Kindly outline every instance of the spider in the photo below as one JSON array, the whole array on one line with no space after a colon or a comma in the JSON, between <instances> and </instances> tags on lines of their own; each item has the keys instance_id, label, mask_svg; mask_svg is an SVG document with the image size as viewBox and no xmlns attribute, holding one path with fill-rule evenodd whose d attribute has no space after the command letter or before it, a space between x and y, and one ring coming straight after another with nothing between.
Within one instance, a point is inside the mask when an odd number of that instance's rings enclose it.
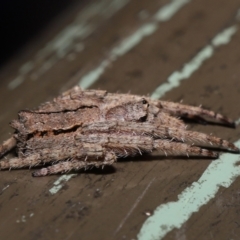
<instances>
[{"instance_id":1,"label":"spider","mask_svg":"<svg viewBox=\"0 0 240 240\"><path fill-rule=\"evenodd\" d=\"M0 169L6 169L42 166L42 168L33 172L32 176L42 176L66 172L84 168L104 166L113 164L119 158L157 151L165 154L194 156L214 158L218 157L217 153L201 147L210 146L234 152L239 152L238 148L231 143L220 138L202 133L186 130L186 126L182 119L210 119L215 122L223 125L234 126L234 122L220 114L204 109L172 102L153 100L148 97L126 94L113 94L99 90L83 90L77 85L53 100L45 103L35 110L24 110L19 112L18 119L11 122L11 126L15 129L15 133L0 146L1 157L14 148L17 152L17 157L0 161Z\"/></svg>"}]
</instances>

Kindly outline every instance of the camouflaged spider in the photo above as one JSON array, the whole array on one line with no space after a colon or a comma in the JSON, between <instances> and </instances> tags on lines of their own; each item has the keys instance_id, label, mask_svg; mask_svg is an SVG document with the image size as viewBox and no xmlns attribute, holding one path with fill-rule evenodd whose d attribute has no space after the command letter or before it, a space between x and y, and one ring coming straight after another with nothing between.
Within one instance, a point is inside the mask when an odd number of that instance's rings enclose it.
<instances>
[{"instance_id":1,"label":"camouflaged spider","mask_svg":"<svg viewBox=\"0 0 240 240\"><path fill-rule=\"evenodd\" d=\"M194 119L200 119L208 118L224 125L234 126L234 122L219 114L200 108L176 103L157 100L152 100L147 97L125 94L112 94L105 91L93 90L82 90L78 87L74 87L53 100L42 105L38 109L31 111L27 110L19 112L19 119L11 122L11 126L15 129L14 135L0 146L0 155L2 156L12 149L16 147L18 157L0 161L0 169L5 169L50 165L34 172L32 176L42 176L70 171L95 166L111 165L120 157L133 156L155 150L167 154L187 155L214 158L218 156L215 152L202 148L201 145L212 145L217 148L225 149L239 153L239 149L227 141L207 134L186 130L186 126L179 117Z\"/></svg>"}]
</instances>

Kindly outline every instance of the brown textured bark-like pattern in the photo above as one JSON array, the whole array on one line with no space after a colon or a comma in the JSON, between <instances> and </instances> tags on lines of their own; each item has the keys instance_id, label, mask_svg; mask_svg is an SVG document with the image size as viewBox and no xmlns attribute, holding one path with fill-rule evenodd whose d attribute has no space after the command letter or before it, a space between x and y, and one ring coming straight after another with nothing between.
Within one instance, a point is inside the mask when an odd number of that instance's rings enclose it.
<instances>
[{"instance_id":1,"label":"brown textured bark-like pattern","mask_svg":"<svg viewBox=\"0 0 240 240\"><path fill-rule=\"evenodd\" d=\"M165 154L210 157L215 159L218 155L214 152L201 147L205 145L230 151L239 152L239 149L227 141L211 135L187 130L185 125L181 118L210 120L220 124L234 126L233 121L219 114L200 108L176 103L157 100L152 100L148 97L125 94L112 94L105 91L93 90L82 90L78 87L74 87L53 100L42 105L36 110L20 111L18 120L12 121L11 125L15 130L14 135L0 146L0 157L12 149L16 148L18 156L14 158L0 161L0 169L18 168L49 164L52 164L34 172L32 176L41 176L96 166L96 167L113 164L120 157L134 156L139 154L151 152L155 150Z\"/></svg>"}]
</instances>

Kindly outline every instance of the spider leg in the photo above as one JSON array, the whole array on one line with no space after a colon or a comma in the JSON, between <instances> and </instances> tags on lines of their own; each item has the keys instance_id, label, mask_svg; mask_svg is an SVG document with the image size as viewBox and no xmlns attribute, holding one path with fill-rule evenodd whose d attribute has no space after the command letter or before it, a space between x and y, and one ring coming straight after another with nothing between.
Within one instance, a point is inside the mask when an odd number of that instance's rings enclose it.
<instances>
[{"instance_id":1,"label":"spider leg","mask_svg":"<svg viewBox=\"0 0 240 240\"><path fill-rule=\"evenodd\" d=\"M154 149L155 149L159 152L165 153L166 156L167 154L174 155L180 155L195 156L204 157L217 158L218 156L218 154L214 152L198 147L189 145L184 143L176 142L170 142L166 140L162 140L158 139L156 140L154 140Z\"/></svg>"},{"instance_id":2,"label":"spider leg","mask_svg":"<svg viewBox=\"0 0 240 240\"><path fill-rule=\"evenodd\" d=\"M116 155L113 153L109 152L108 151L104 157L103 161L85 161L77 159L75 159L67 161L63 161L55 164L46 168L43 168L32 173L33 176L36 177L44 176L54 174L60 173L64 173L68 172L72 170L77 170L85 168L86 169L92 166L98 167L102 166L109 165L113 164L116 160Z\"/></svg>"},{"instance_id":3,"label":"spider leg","mask_svg":"<svg viewBox=\"0 0 240 240\"><path fill-rule=\"evenodd\" d=\"M159 139L155 140L150 137L136 136L131 136L127 142L126 140L126 136L122 138L116 136L112 136L109 140L109 144L107 146L116 153L116 155L120 157L133 156L141 154L141 152L151 152L155 150L162 153L166 155L181 155L205 157L215 158L219 157L217 153L198 147L189 145L184 143L176 142L171 142L167 140L161 140ZM117 142L121 147L115 147Z\"/></svg>"},{"instance_id":4,"label":"spider leg","mask_svg":"<svg viewBox=\"0 0 240 240\"><path fill-rule=\"evenodd\" d=\"M217 137L198 132L184 130L180 128L175 128L164 126L157 124L153 124L146 122L142 123L120 122L103 122L101 123L96 123L84 125L82 128L82 133L97 132L103 133L114 132L118 132L123 134L126 133L138 135L148 135L157 138L173 140L190 143L191 144L193 143L197 145L207 145L214 146L219 148L226 149L230 151L239 152L239 149L233 144L227 141Z\"/></svg>"},{"instance_id":5,"label":"spider leg","mask_svg":"<svg viewBox=\"0 0 240 240\"><path fill-rule=\"evenodd\" d=\"M3 169L21 168L29 166L32 167L41 164L42 162L39 154L33 154L23 158L14 158L8 159L1 161L0 162L0 167L1 171Z\"/></svg>"},{"instance_id":6,"label":"spider leg","mask_svg":"<svg viewBox=\"0 0 240 240\"><path fill-rule=\"evenodd\" d=\"M202 146L208 146L215 147L228 150L228 151L239 152L239 148L238 148L232 143L225 140L212 135L209 135L204 133L193 131L189 131L176 128L170 128L162 126L161 126L155 130L155 136L165 136L165 138L168 138L179 141L184 142L190 143Z\"/></svg>"},{"instance_id":7,"label":"spider leg","mask_svg":"<svg viewBox=\"0 0 240 240\"><path fill-rule=\"evenodd\" d=\"M230 126L230 127L234 127L235 125L234 121L218 113L198 107L191 106L178 103L163 101L156 100L152 100L153 104L161 108L166 112L172 115L192 119L210 119L215 121L215 122Z\"/></svg>"},{"instance_id":8,"label":"spider leg","mask_svg":"<svg viewBox=\"0 0 240 240\"><path fill-rule=\"evenodd\" d=\"M17 142L14 136L13 136L8 139L9 140L4 141L2 145L0 145L0 157L1 157L6 153L15 147Z\"/></svg>"},{"instance_id":9,"label":"spider leg","mask_svg":"<svg viewBox=\"0 0 240 240\"><path fill-rule=\"evenodd\" d=\"M53 149L55 148L50 149L46 148L38 150L35 149L34 152L29 153L26 157L13 158L1 161L0 162L0 169L22 168L27 166L31 167L36 166L40 164L43 164L57 162L62 160L67 159L70 157L75 158L86 159L97 158L101 159L102 158L104 154L104 150L101 146L94 144L95 145L89 144L83 144L81 148L79 146L75 147L64 147L57 149Z\"/></svg>"},{"instance_id":10,"label":"spider leg","mask_svg":"<svg viewBox=\"0 0 240 240\"><path fill-rule=\"evenodd\" d=\"M65 134L56 136L55 141L51 141L51 137L47 136L40 138L32 139L28 141L27 149L24 149L24 152L20 151L18 158L7 159L0 162L0 169L7 169L16 168L31 167L36 166L40 164L52 163L57 162L71 158L90 160L93 159L102 159L107 156L105 149L101 145L97 144L85 143L81 141L75 141L73 135L67 133ZM65 144L68 143L69 145Z\"/></svg>"},{"instance_id":11,"label":"spider leg","mask_svg":"<svg viewBox=\"0 0 240 240\"><path fill-rule=\"evenodd\" d=\"M168 140L153 139L151 136L138 135L134 135L127 133L123 134L115 133L106 134L106 133L97 133L93 134L88 134L88 136L83 135L79 134L77 137L83 141L88 141L92 143L96 143L100 144L109 151L114 152L117 157L122 157L133 156L138 155L145 152L151 152L156 149L158 152L162 152L166 154L170 154L177 155L175 154L191 156L208 157L215 158L219 155L211 151L194 146L189 145L185 143L176 142L172 142Z\"/></svg>"}]
</instances>

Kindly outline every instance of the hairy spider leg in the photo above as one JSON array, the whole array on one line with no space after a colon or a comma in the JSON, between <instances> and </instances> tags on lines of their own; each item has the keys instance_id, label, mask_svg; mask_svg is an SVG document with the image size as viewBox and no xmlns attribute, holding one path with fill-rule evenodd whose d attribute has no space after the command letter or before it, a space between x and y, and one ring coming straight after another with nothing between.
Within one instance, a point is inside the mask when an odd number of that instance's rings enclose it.
<instances>
[{"instance_id":1,"label":"hairy spider leg","mask_svg":"<svg viewBox=\"0 0 240 240\"><path fill-rule=\"evenodd\" d=\"M155 150L167 154L175 155L177 154L182 155L193 156L217 158L218 154L213 152L209 150L203 149L199 147L189 145L185 143L176 142L172 142L168 140L155 139L150 136L126 134L112 133L108 134L104 133L96 133L94 134L88 134L87 136L79 134L77 138L81 139L83 142L88 141L88 142L101 144L106 149L115 153L117 157L124 157L133 156L141 154L145 152L151 152Z\"/></svg>"},{"instance_id":2,"label":"hairy spider leg","mask_svg":"<svg viewBox=\"0 0 240 240\"><path fill-rule=\"evenodd\" d=\"M170 102L166 101L154 100L153 101L155 105L163 108L166 112L175 116L183 117L191 119L201 119L205 120L205 118L209 118L213 120L218 123L232 127L236 127L234 121L218 113L212 112L214 111L207 110L201 107L197 107L188 105L186 105L179 103Z\"/></svg>"},{"instance_id":3,"label":"hairy spider leg","mask_svg":"<svg viewBox=\"0 0 240 240\"><path fill-rule=\"evenodd\" d=\"M32 167L45 164L54 163L65 160L74 158L81 159L81 161L91 161L94 159L102 163L102 158L106 158L106 150L100 145L83 144L81 148L78 146L74 146L62 147L57 150L53 148L33 149L32 152L27 152L27 155L16 158L6 159L0 162L0 169L22 168L25 167Z\"/></svg>"},{"instance_id":4,"label":"hairy spider leg","mask_svg":"<svg viewBox=\"0 0 240 240\"><path fill-rule=\"evenodd\" d=\"M0 157L2 157L6 153L15 147L17 142L14 136L11 136L8 140L4 141L2 145L0 145Z\"/></svg>"},{"instance_id":5,"label":"hairy spider leg","mask_svg":"<svg viewBox=\"0 0 240 240\"><path fill-rule=\"evenodd\" d=\"M217 137L198 132L192 131L183 130L183 129L169 127L156 124L152 124L147 122L142 123L124 122L100 122L98 123L86 124L82 126L82 133L86 134L90 132L95 133L99 132L104 133L112 132L125 134L128 133L134 135L149 135L155 138L174 140L188 143L192 144L193 143L200 146L205 144L229 150L230 151L239 152L239 149L233 144L227 141Z\"/></svg>"},{"instance_id":6,"label":"hairy spider leg","mask_svg":"<svg viewBox=\"0 0 240 240\"><path fill-rule=\"evenodd\" d=\"M194 146L189 145L184 143L176 142L170 142L165 140L157 139L158 140L154 140L154 149L155 149L159 152L165 153L167 156L167 154L176 155L187 155L188 157L191 156L203 157L216 158L218 157L218 154L209 150Z\"/></svg>"},{"instance_id":7,"label":"hairy spider leg","mask_svg":"<svg viewBox=\"0 0 240 240\"><path fill-rule=\"evenodd\" d=\"M87 169L92 166L97 167L108 165L112 165L116 160L116 157L114 153L108 152L105 156L103 161L81 161L77 159L73 159L68 161L64 161L60 162L48 167L44 168L43 168L32 173L33 176L36 177L44 176L54 174L61 173L65 173L74 170Z\"/></svg>"}]
</instances>

